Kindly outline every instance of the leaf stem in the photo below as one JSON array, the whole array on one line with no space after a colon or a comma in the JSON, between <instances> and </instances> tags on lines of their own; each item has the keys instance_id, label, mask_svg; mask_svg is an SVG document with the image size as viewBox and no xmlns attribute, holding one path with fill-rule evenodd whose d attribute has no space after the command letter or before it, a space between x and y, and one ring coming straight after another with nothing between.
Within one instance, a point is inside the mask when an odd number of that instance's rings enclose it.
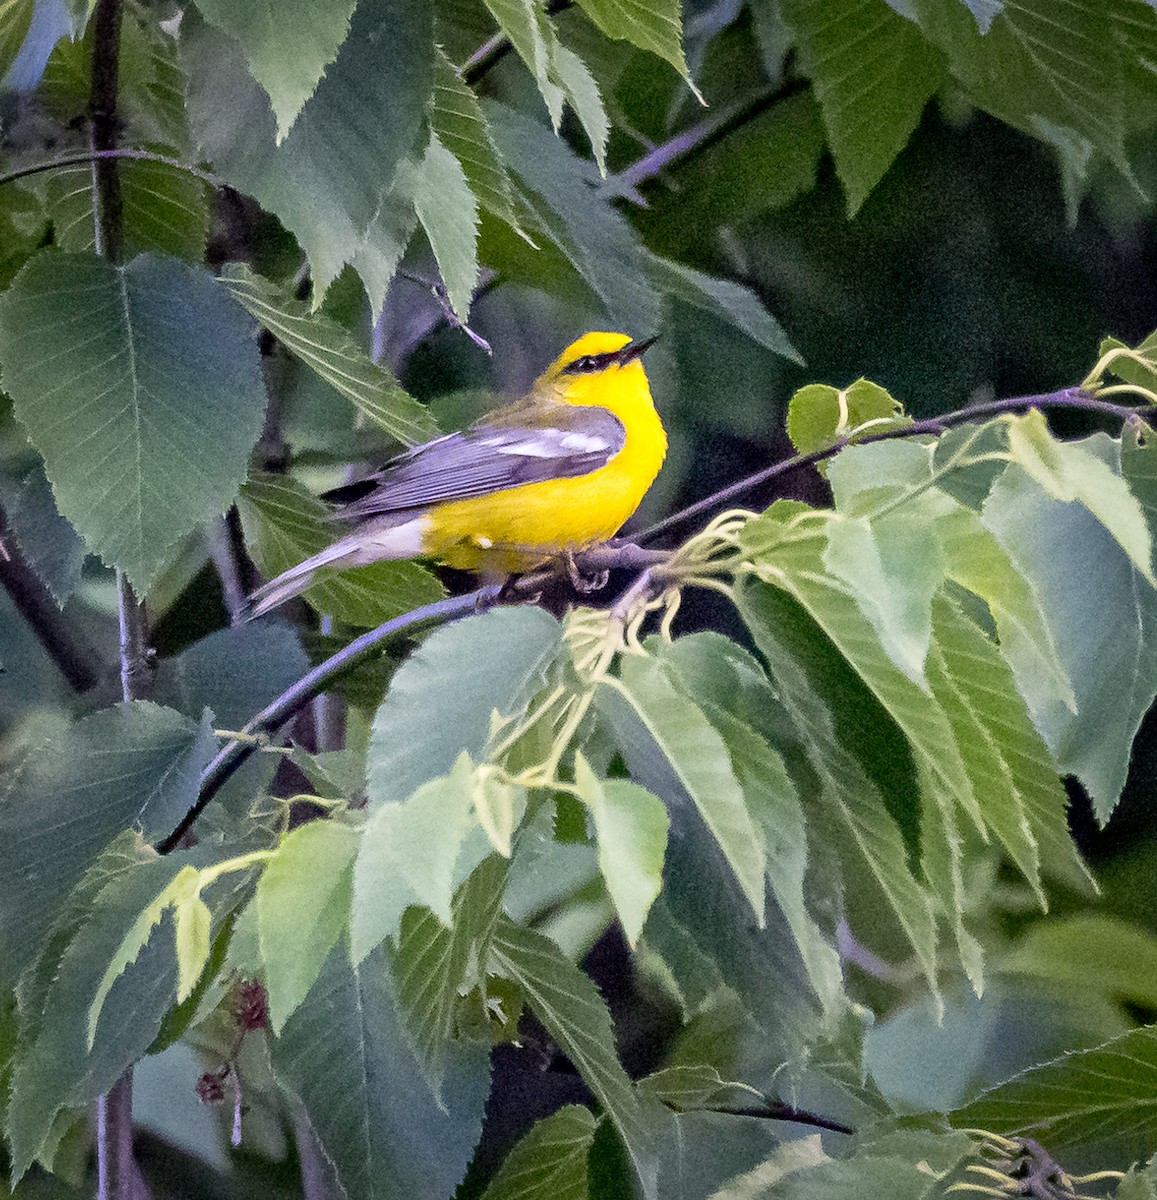
<instances>
[{"instance_id":1,"label":"leaf stem","mask_svg":"<svg viewBox=\"0 0 1157 1200\"><path fill-rule=\"evenodd\" d=\"M96 164L106 160L123 159L149 161L169 166L187 173L211 186L218 188L228 186L226 182L211 173L174 157L148 150L126 147L110 147L76 152L0 173L0 186L24 178L74 165Z\"/></svg>"}]
</instances>

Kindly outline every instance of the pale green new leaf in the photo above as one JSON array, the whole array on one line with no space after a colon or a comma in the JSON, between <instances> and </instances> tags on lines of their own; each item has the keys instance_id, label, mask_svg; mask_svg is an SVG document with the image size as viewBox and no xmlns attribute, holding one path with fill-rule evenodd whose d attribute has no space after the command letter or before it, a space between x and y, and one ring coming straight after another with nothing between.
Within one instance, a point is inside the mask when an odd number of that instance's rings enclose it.
<instances>
[{"instance_id":1,"label":"pale green new leaf","mask_svg":"<svg viewBox=\"0 0 1157 1200\"><path fill-rule=\"evenodd\" d=\"M725 743L696 704L676 687L660 663L652 658L623 657L621 689L692 800L730 866L760 925L764 918L764 873L766 864L765 847L746 804Z\"/></svg>"},{"instance_id":2,"label":"pale green new leaf","mask_svg":"<svg viewBox=\"0 0 1157 1200\"><path fill-rule=\"evenodd\" d=\"M271 578L329 545L336 537L330 509L294 480L280 475L255 475L242 489L237 502L247 547L267 579ZM441 584L424 566L409 560L385 560L339 572L322 570L304 594L309 603L323 613L354 625L371 627L443 596Z\"/></svg>"},{"instance_id":3,"label":"pale green new leaf","mask_svg":"<svg viewBox=\"0 0 1157 1200\"><path fill-rule=\"evenodd\" d=\"M281 842L274 857L266 865L256 888L256 906L260 947L269 1002L270 1022L275 1033L280 1033L287 1020L305 998L350 920L353 862L360 843L355 829L332 821L316 819L290 832Z\"/></svg>"},{"instance_id":4,"label":"pale green new leaf","mask_svg":"<svg viewBox=\"0 0 1157 1200\"><path fill-rule=\"evenodd\" d=\"M451 307L460 321L466 321L479 275L477 247L478 222L477 203L461 164L434 134L415 173L413 196L415 212L429 240L443 280Z\"/></svg>"},{"instance_id":5,"label":"pale green new leaf","mask_svg":"<svg viewBox=\"0 0 1157 1200\"><path fill-rule=\"evenodd\" d=\"M522 990L531 1009L576 1068L588 1087L606 1110L625 1143L644 1193L648 1200L656 1200L655 1117L647 1104L642 1103L618 1058L610 1016L592 980L562 955L557 946L543 935L503 919L496 929L491 948L491 963L495 972L513 981Z\"/></svg>"},{"instance_id":6,"label":"pale green new leaf","mask_svg":"<svg viewBox=\"0 0 1157 1200\"><path fill-rule=\"evenodd\" d=\"M626 40L641 49L653 52L671 64L694 90L682 46L681 6L678 0L579 0L579 5L607 37Z\"/></svg>"},{"instance_id":7,"label":"pale green new leaf","mask_svg":"<svg viewBox=\"0 0 1157 1200\"><path fill-rule=\"evenodd\" d=\"M448 773L464 749L475 762L483 763L492 731L493 713L505 718L519 714L545 683L546 673L561 651L561 628L557 620L538 607L499 608L446 626L425 639L394 675L386 698L373 719L367 766L370 808L406 800L419 784Z\"/></svg>"},{"instance_id":8,"label":"pale green new leaf","mask_svg":"<svg viewBox=\"0 0 1157 1200\"><path fill-rule=\"evenodd\" d=\"M440 1098L447 1053L455 1034L466 994L480 985L495 925L499 917L508 866L502 859L491 855L473 872L454 898L450 927L427 908L413 905L403 915L392 961L400 1015L432 1090Z\"/></svg>"},{"instance_id":9,"label":"pale green new leaf","mask_svg":"<svg viewBox=\"0 0 1157 1200\"><path fill-rule=\"evenodd\" d=\"M208 713L199 723L160 705L139 701L92 713L39 744L23 763L9 769L0 805L0 912L20 914L20 922L0 921L0 980L9 985L36 954L62 903L99 853L123 831L135 825L143 828L144 837L156 839L167 832L196 798L200 774L217 747Z\"/></svg>"},{"instance_id":10,"label":"pale green new leaf","mask_svg":"<svg viewBox=\"0 0 1157 1200\"><path fill-rule=\"evenodd\" d=\"M209 960L211 945L212 912L197 890L190 890L177 897L174 902L175 942L178 970L177 1004L182 1004L192 995Z\"/></svg>"},{"instance_id":11,"label":"pale green new leaf","mask_svg":"<svg viewBox=\"0 0 1157 1200\"><path fill-rule=\"evenodd\" d=\"M515 228L518 223L513 204L513 191L504 161L499 153L477 96L471 87L464 82L445 53L438 47L434 67L434 90L430 116L431 126L442 143L459 161L472 191L482 207Z\"/></svg>"},{"instance_id":12,"label":"pale green new leaf","mask_svg":"<svg viewBox=\"0 0 1157 1200\"><path fill-rule=\"evenodd\" d=\"M1070 1169L1122 1168L1151 1154L1157 1139L1157 1028L1138 1028L1098 1047L1069 1054L1030 1069L981 1094L976 1100L950 1114L950 1121L957 1127L997 1129L1009 1134L1024 1133L1035 1138Z\"/></svg>"},{"instance_id":13,"label":"pale green new leaf","mask_svg":"<svg viewBox=\"0 0 1157 1200\"><path fill-rule=\"evenodd\" d=\"M802 61L821 105L829 143L846 196L849 215L855 214L914 132L927 102L947 79L945 56L927 42L913 23L892 12L883 0L783 0L783 15L794 32Z\"/></svg>"},{"instance_id":14,"label":"pale green new leaf","mask_svg":"<svg viewBox=\"0 0 1157 1200\"><path fill-rule=\"evenodd\" d=\"M105 561L122 567L143 596L168 562L178 542L214 513L225 511L245 475L248 454L260 433L265 397L249 321L205 271L173 259L145 254L122 266L91 255L45 251L29 261L0 301L0 367L17 416L42 456L60 511Z\"/></svg>"},{"instance_id":15,"label":"pale green new leaf","mask_svg":"<svg viewBox=\"0 0 1157 1200\"><path fill-rule=\"evenodd\" d=\"M36 0L0 0L0 81L7 74L23 45L31 24L36 5Z\"/></svg>"},{"instance_id":16,"label":"pale green new leaf","mask_svg":"<svg viewBox=\"0 0 1157 1200\"><path fill-rule=\"evenodd\" d=\"M127 930L122 940L113 952L103 975L98 982L94 996L88 1008L86 1022L87 1038L86 1049L91 1052L99 1019L106 999L117 978L135 962L149 940L155 927L159 924L167 908L178 905L197 893L199 886L199 873L195 867L187 865L179 870L154 899L147 904Z\"/></svg>"},{"instance_id":17,"label":"pale green new leaf","mask_svg":"<svg viewBox=\"0 0 1157 1200\"><path fill-rule=\"evenodd\" d=\"M599 780L580 751L575 756L575 783L581 798L591 813L597 839L600 870L631 948L636 947L650 907L660 892L669 821L664 803L645 788L626 780Z\"/></svg>"},{"instance_id":18,"label":"pale green new leaf","mask_svg":"<svg viewBox=\"0 0 1157 1200\"><path fill-rule=\"evenodd\" d=\"M348 399L363 416L408 447L427 440L437 433L437 426L428 409L408 395L389 371L372 361L340 324L320 312L312 312L304 302L296 300L285 288L251 270L245 263L235 263L225 266L220 278L237 301L293 355Z\"/></svg>"},{"instance_id":19,"label":"pale green new leaf","mask_svg":"<svg viewBox=\"0 0 1157 1200\"><path fill-rule=\"evenodd\" d=\"M512 1149L482 1195L481 1200L588 1200L588 1160L597 1124L595 1117L586 1108L576 1105L567 1105L536 1124Z\"/></svg>"},{"instance_id":20,"label":"pale green new leaf","mask_svg":"<svg viewBox=\"0 0 1157 1200\"><path fill-rule=\"evenodd\" d=\"M475 823L473 815L474 793L473 766L467 753L463 752L448 775L423 782L403 804L383 803L376 808L365 827L353 872L353 902L351 922L351 949L354 963L359 963L382 941L395 935L404 910L413 903L428 907L446 927L451 926L455 868L466 837Z\"/></svg>"},{"instance_id":21,"label":"pale green new leaf","mask_svg":"<svg viewBox=\"0 0 1157 1200\"><path fill-rule=\"evenodd\" d=\"M1080 443L1058 441L1050 434L1045 418L1039 409L1032 409L1024 415L1007 417L1009 448L1015 462L1049 495L1061 502L1080 502L1099 520L1130 557L1138 571L1156 588L1157 581L1152 569L1152 537L1139 502L1120 473Z\"/></svg>"},{"instance_id":22,"label":"pale green new leaf","mask_svg":"<svg viewBox=\"0 0 1157 1200\"><path fill-rule=\"evenodd\" d=\"M251 73L268 93L277 119L279 143L284 138L349 32L350 19L357 0L249 0L241 5L228 0L198 0L197 6L206 18L236 39L244 49Z\"/></svg>"}]
</instances>

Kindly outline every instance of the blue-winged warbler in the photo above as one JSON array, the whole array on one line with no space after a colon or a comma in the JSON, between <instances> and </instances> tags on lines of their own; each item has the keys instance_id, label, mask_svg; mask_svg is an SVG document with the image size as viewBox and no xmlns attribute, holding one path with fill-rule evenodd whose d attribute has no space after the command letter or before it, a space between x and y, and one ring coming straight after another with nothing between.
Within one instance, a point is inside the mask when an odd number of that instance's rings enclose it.
<instances>
[{"instance_id":1,"label":"blue-winged warbler","mask_svg":"<svg viewBox=\"0 0 1157 1200\"><path fill-rule=\"evenodd\" d=\"M265 584L253 595L251 615L258 616L309 587L318 568L343 568L388 559L427 557L457 567L495 575L527 570L554 556L574 553L609 539L636 509L659 471L668 443L639 357L652 341L635 342L621 333L589 332L573 342L537 380L524 398L494 411L466 429L424 443L395 458L375 474L323 496L343 506L335 515L354 524L353 532Z\"/></svg>"}]
</instances>

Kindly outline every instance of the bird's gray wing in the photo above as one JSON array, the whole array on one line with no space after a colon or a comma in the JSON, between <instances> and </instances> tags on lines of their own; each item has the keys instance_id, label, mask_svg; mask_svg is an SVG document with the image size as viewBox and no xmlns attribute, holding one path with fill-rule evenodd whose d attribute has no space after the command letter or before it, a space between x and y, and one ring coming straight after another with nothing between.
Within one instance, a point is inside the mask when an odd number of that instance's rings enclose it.
<instances>
[{"instance_id":1,"label":"bird's gray wing","mask_svg":"<svg viewBox=\"0 0 1157 1200\"><path fill-rule=\"evenodd\" d=\"M441 437L415 448L391 461L380 472L327 493L322 498L343 506L334 516L359 521L427 507L438 503L487 495L502 490L548 479L584 475L605 465L625 445L625 427L610 411L598 406L555 405L530 411L512 408L508 414L501 412L465 430Z\"/></svg>"}]
</instances>

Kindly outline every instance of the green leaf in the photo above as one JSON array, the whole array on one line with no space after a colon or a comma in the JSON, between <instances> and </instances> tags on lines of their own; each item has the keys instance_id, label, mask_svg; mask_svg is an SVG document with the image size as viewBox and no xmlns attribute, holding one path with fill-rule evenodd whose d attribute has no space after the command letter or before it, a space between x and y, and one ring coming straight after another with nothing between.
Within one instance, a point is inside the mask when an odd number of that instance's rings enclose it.
<instances>
[{"instance_id":1,"label":"green leaf","mask_svg":"<svg viewBox=\"0 0 1157 1200\"><path fill-rule=\"evenodd\" d=\"M83 543L71 525L58 511L42 464L37 462L16 478L0 475L0 490L8 533L20 547L24 559L49 590L57 604L62 607L79 586L86 551Z\"/></svg>"},{"instance_id":2,"label":"green leaf","mask_svg":"<svg viewBox=\"0 0 1157 1200\"><path fill-rule=\"evenodd\" d=\"M761 1200L927 1200L933 1181L918 1162L896 1156L881 1156L857 1155L845 1160L831 1160L812 1166L790 1171L770 1187L755 1193Z\"/></svg>"},{"instance_id":3,"label":"green leaf","mask_svg":"<svg viewBox=\"0 0 1157 1200\"><path fill-rule=\"evenodd\" d=\"M764 1103L766 1098L757 1090L745 1084L725 1080L714 1066L703 1064L681 1064L653 1072L639 1082L639 1090L654 1097L667 1106L681 1112L708 1108L753 1106L755 1102Z\"/></svg>"},{"instance_id":4,"label":"green leaf","mask_svg":"<svg viewBox=\"0 0 1157 1200\"><path fill-rule=\"evenodd\" d=\"M199 893L190 891L174 904L175 943L178 971L177 1004L182 1004L192 996L209 961L212 944L211 932L212 924L212 912Z\"/></svg>"},{"instance_id":5,"label":"green leaf","mask_svg":"<svg viewBox=\"0 0 1157 1200\"><path fill-rule=\"evenodd\" d=\"M455 623L431 634L396 672L386 698L374 717L368 757L369 807L405 801L420 783L448 774L464 749L477 764L483 762L492 731L492 713L506 718L520 713L545 681L547 671L561 651L561 629L557 621L538 607L496 609Z\"/></svg>"},{"instance_id":6,"label":"green leaf","mask_svg":"<svg viewBox=\"0 0 1157 1200\"><path fill-rule=\"evenodd\" d=\"M656 1194L654 1147L655 1116L640 1099L617 1057L609 1014L591 979L564 957L556 945L541 934L505 920L500 922L490 949L494 971L518 984L534 1013L572 1063L613 1122L627 1148L644 1195L653 1200Z\"/></svg>"},{"instance_id":7,"label":"green leaf","mask_svg":"<svg viewBox=\"0 0 1157 1200\"><path fill-rule=\"evenodd\" d=\"M695 88L684 55L682 43L681 6L678 0L579 0L580 6L607 37L626 40L643 50L653 52L671 64L695 92Z\"/></svg>"},{"instance_id":8,"label":"green leaf","mask_svg":"<svg viewBox=\"0 0 1157 1200\"><path fill-rule=\"evenodd\" d=\"M29 31L36 6L36 0L1 0L0 5L0 82L4 79L24 44Z\"/></svg>"},{"instance_id":9,"label":"green leaf","mask_svg":"<svg viewBox=\"0 0 1157 1200\"><path fill-rule=\"evenodd\" d=\"M510 1152L488 1185L480 1200L588 1200L588 1159L594 1139L596 1120L589 1110L577 1105L567 1105L535 1124Z\"/></svg>"},{"instance_id":10,"label":"green leaf","mask_svg":"<svg viewBox=\"0 0 1157 1200\"><path fill-rule=\"evenodd\" d=\"M803 360L791 344L781 326L749 288L725 279L714 278L677 262L654 255L648 257L649 273L659 291L713 315L747 335L757 344L802 366Z\"/></svg>"},{"instance_id":11,"label":"green leaf","mask_svg":"<svg viewBox=\"0 0 1157 1200\"><path fill-rule=\"evenodd\" d=\"M286 289L254 272L241 262L226 265L220 277L235 299L295 357L348 399L365 418L407 447L428 440L439 431L428 409L411 398L388 370L373 362L355 343L346 329L323 313L310 311L307 305L291 296Z\"/></svg>"},{"instance_id":12,"label":"green leaf","mask_svg":"<svg viewBox=\"0 0 1157 1200\"><path fill-rule=\"evenodd\" d=\"M407 1041L399 1019L394 982L380 952L354 968L344 947L334 949L315 986L269 1047L277 1078L297 1095L348 1200L377 1200L389 1196L405 1196L409 1200L444 1200L461 1181L481 1133L483 1112L490 1085L489 1046L485 1041L457 1039L448 1046L442 1105L436 1100Z\"/></svg>"},{"instance_id":13,"label":"green leaf","mask_svg":"<svg viewBox=\"0 0 1157 1200\"><path fill-rule=\"evenodd\" d=\"M336 537L330 508L290 478L272 475L255 475L242 489L237 504L248 549L268 579L330 545ZM439 599L443 593L440 583L427 569L414 561L382 561L340 572L322 571L304 594L309 603L323 613L353 625L372 627L418 606Z\"/></svg>"},{"instance_id":14,"label":"green leaf","mask_svg":"<svg viewBox=\"0 0 1157 1200\"><path fill-rule=\"evenodd\" d=\"M846 193L849 217L855 214L914 132L928 100L944 83L947 73L944 56L924 39L915 25L892 12L882 0L783 0L784 17L795 33L803 65L820 103L837 172Z\"/></svg>"},{"instance_id":15,"label":"green leaf","mask_svg":"<svg viewBox=\"0 0 1157 1200\"><path fill-rule=\"evenodd\" d=\"M270 1024L277 1035L314 984L332 950L342 938L350 915L353 863L359 844L356 830L333 821L315 820L292 831L281 842L275 855L266 865L257 886L256 899L259 937L269 1001Z\"/></svg>"},{"instance_id":16,"label":"green leaf","mask_svg":"<svg viewBox=\"0 0 1157 1200\"><path fill-rule=\"evenodd\" d=\"M650 908L661 889L663 864L669 824L666 809L662 801L644 788L625 780L599 780L579 750L575 758L575 782L581 798L590 811L598 844L600 869L631 949L636 947Z\"/></svg>"},{"instance_id":17,"label":"green leaf","mask_svg":"<svg viewBox=\"0 0 1157 1200\"><path fill-rule=\"evenodd\" d=\"M622 214L590 187L586 168L560 140L541 126L510 109L492 104L484 105L498 149L522 184L536 222L531 234L550 239L599 300L616 328L651 332L658 328L661 312L659 296L645 273L647 260L637 236ZM554 280L562 288L569 280Z\"/></svg>"},{"instance_id":18,"label":"green leaf","mask_svg":"<svg viewBox=\"0 0 1157 1200\"><path fill-rule=\"evenodd\" d=\"M400 164L412 154L420 142L430 92L433 52L431 0L369 0L355 7L349 35L281 144L276 143L276 122L266 96L250 77L237 44L212 28L189 21L182 24L182 47L190 80L189 111L204 154L216 172L253 197L295 235L310 260L315 305L347 262L353 261ZM232 120L221 121L221 111L230 111Z\"/></svg>"},{"instance_id":19,"label":"green leaf","mask_svg":"<svg viewBox=\"0 0 1157 1200\"><path fill-rule=\"evenodd\" d=\"M11 982L35 955L62 902L98 853L122 831L134 825L142 826L145 838L155 838L169 829L196 798L200 774L215 750L215 740L208 717L199 723L158 705L140 701L91 714L36 747L18 769L10 770L0 810L0 910L22 914L19 924L0 922L0 962L5 980Z\"/></svg>"},{"instance_id":20,"label":"green leaf","mask_svg":"<svg viewBox=\"0 0 1157 1200\"><path fill-rule=\"evenodd\" d=\"M227 0L199 0L198 8L206 18L237 40L244 49L252 74L268 93L277 119L277 140L282 142L346 38L357 0L302 0L275 3L265 0L236 6Z\"/></svg>"},{"instance_id":21,"label":"green leaf","mask_svg":"<svg viewBox=\"0 0 1157 1200\"><path fill-rule=\"evenodd\" d=\"M1091 987L1123 1004L1157 1011L1157 938L1146 929L1108 914L1088 912L1031 924L1017 943L999 960L998 969L1003 973L1022 974L1060 983L1083 996Z\"/></svg>"},{"instance_id":22,"label":"green leaf","mask_svg":"<svg viewBox=\"0 0 1157 1200\"><path fill-rule=\"evenodd\" d=\"M499 153L477 95L461 78L440 46L436 51L434 70L434 88L430 119L433 130L442 143L459 161L472 191L482 207L514 227L518 225L511 182L504 161Z\"/></svg>"},{"instance_id":23,"label":"green leaf","mask_svg":"<svg viewBox=\"0 0 1157 1200\"><path fill-rule=\"evenodd\" d=\"M1108 370L1120 379L1136 386L1152 389L1157 388L1157 330L1134 347L1130 347L1124 342L1114 337L1108 337L1102 340L1098 348L1098 356L1103 357L1111 351L1121 349L1132 349L1138 357L1126 356L1122 355L1114 359L1109 365Z\"/></svg>"},{"instance_id":24,"label":"green leaf","mask_svg":"<svg viewBox=\"0 0 1157 1200\"><path fill-rule=\"evenodd\" d=\"M1048 617L1059 660L1071 684L1077 712L1073 713L1061 694L1029 696L1033 721L1054 756L1059 773L1077 775L1090 794L1097 817L1106 822L1124 786L1133 738L1157 691L1157 662L1149 649L1157 636L1157 598L1105 526L1082 504L1059 502L1047 494L1020 469L1013 466L998 479L984 507L983 520L1036 592ZM1085 444L1112 460L1118 449L1106 440L1091 439ZM1105 612L1130 613L1129 619L1105 625Z\"/></svg>"},{"instance_id":25,"label":"green leaf","mask_svg":"<svg viewBox=\"0 0 1157 1200\"><path fill-rule=\"evenodd\" d=\"M104 560L122 567L142 596L161 573L179 540L231 503L244 476L247 457L260 432L265 400L254 342L239 309L221 293L207 273L173 259L144 255L122 267L95 256L45 251L30 260L0 301L0 367L17 416L42 456L61 512Z\"/></svg>"},{"instance_id":26,"label":"green leaf","mask_svg":"<svg viewBox=\"0 0 1157 1200\"><path fill-rule=\"evenodd\" d=\"M846 388L838 389L826 384L811 384L799 389L792 397L788 405L787 432L798 453L807 454L827 448L843 438L854 438L858 433L879 431L909 422L899 401L895 400L884 388L862 377Z\"/></svg>"},{"instance_id":27,"label":"green leaf","mask_svg":"<svg viewBox=\"0 0 1157 1200\"><path fill-rule=\"evenodd\" d=\"M1041 488L1057 501L1081 503L1099 520L1129 556L1137 569L1152 586L1157 587L1157 578L1152 571L1153 539L1139 502L1118 470L1079 443L1061 442L1052 437L1041 410L1032 409L1023 416L1007 417L1010 450L1014 460Z\"/></svg>"},{"instance_id":28,"label":"green leaf","mask_svg":"<svg viewBox=\"0 0 1157 1200\"><path fill-rule=\"evenodd\" d=\"M1036 137L1051 129L1065 130L1085 140L1126 172L1128 168L1123 139L1127 115L1123 110L1123 79L1119 55L1105 52L1112 17L1098 0L1076 0L1059 10L1047 0L1022 0L1004 5L985 32L962 5L912 0L922 31L948 56L951 73L965 88L970 99L980 107Z\"/></svg>"},{"instance_id":29,"label":"green leaf","mask_svg":"<svg viewBox=\"0 0 1157 1200\"><path fill-rule=\"evenodd\" d=\"M141 253L152 252L171 255L199 264L204 258L209 222L209 211L206 184L186 170L150 160L121 159L117 166L122 205L121 218L123 256L127 259ZM58 167L47 179L46 192L54 230L54 244L69 252L96 251L91 164L81 164ZM145 147L172 154L169 147Z\"/></svg>"},{"instance_id":30,"label":"green leaf","mask_svg":"<svg viewBox=\"0 0 1157 1200\"><path fill-rule=\"evenodd\" d=\"M399 1013L434 1095L440 1099L447 1054L458 1029L466 995L484 984L482 975L496 923L499 918L508 865L500 858L491 855L474 871L455 896L450 927L427 908L413 906L403 915L392 965L397 984Z\"/></svg>"},{"instance_id":31,"label":"green leaf","mask_svg":"<svg viewBox=\"0 0 1157 1200\"><path fill-rule=\"evenodd\" d=\"M738 592L739 610L767 662L781 702L790 715L815 778L815 789L833 830L848 884L860 894L844 907L854 927L882 899L916 955L922 972L934 987L937 971L935 922L931 896L913 875L909 862L910 830L904 834L888 810L896 791L907 797L915 782L892 752L880 764L870 752L885 730L857 728L857 719L870 713L846 682L851 673L833 649L824 646L803 610L776 589L753 581ZM880 774L880 765L887 765L891 774Z\"/></svg>"},{"instance_id":32,"label":"green leaf","mask_svg":"<svg viewBox=\"0 0 1157 1200\"><path fill-rule=\"evenodd\" d=\"M610 129L610 122L596 81L582 60L571 50L560 44L554 44L552 56L554 73L590 142L592 152L601 175L606 175L606 152Z\"/></svg>"},{"instance_id":33,"label":"green leaf","mask_svg":"<svg viewBox=\"0 0 1157 1200\"><path fill-rule=\"evenodd\" d=\"M452 309L461 321L466 321L479 275L477 248L477 203L461 164L433 133L424 157L416 170L413 195L415 211L433 249Z\"/></svg>"},{"instance_id":34,"label":"green leaf","mask_svg":"<svg viewBox=\"0 0 1157 1200\"><path fill-rule=\"evenodd\" d=\"M455 868L473 821L473 765L464 751L449 774L420 784L405 803L379 803L367 822L353 871L353 903L351 921L351 949L354 963L359 963L382 941L394 935L406 906L419 903L432 910L445 926L451 926Z\"/></svg>"},{"instance_id":35,"label":"green leaf","mask_svg":"<svg viewBox=\"0 0 1157 1200\"><path fill-rule=\"evenodd\" d=\"M659 662L652 658L623 657L621 683L630 704L691 799L730 866L761 927L764 919L764 894L765 847L748 810L725 744L696 704L677 689ZM605 710L610 716L614 726L614 710Z\"/></svg>"},{"instance_id":36,"label":"green leaf","mask_svg":"<svg viewBox=\"0 0 1157 1200\"><path fill-rule=\"evenodd\" d=\"M992 1129L1011 1134L1023 1132L1039 1141L1070 1170L1119 1168L1150 1155L1157 1138L1157 1030L1153 1026L1133 1030L1096 1048L1071 1053L1030 1069L981 1094L976 1100L948 1115L953 1126Z\"/></svg>"}]
</instances>

